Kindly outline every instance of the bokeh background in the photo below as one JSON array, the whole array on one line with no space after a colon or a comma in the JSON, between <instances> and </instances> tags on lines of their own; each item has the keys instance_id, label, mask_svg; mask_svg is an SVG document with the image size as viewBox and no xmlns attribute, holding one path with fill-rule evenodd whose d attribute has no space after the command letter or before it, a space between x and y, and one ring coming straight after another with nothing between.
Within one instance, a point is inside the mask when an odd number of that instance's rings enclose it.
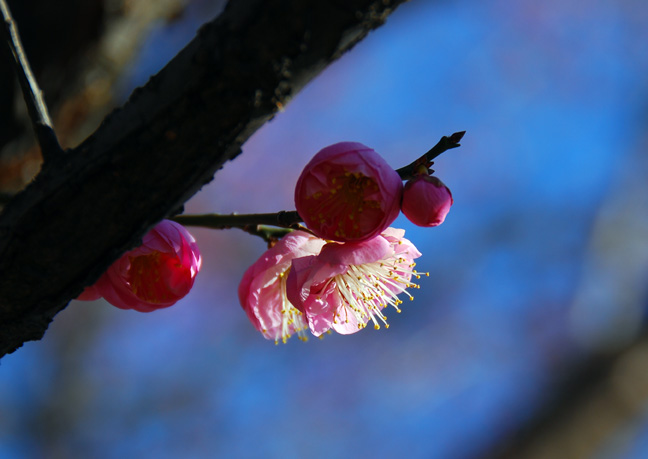
<instances>
[{"instance_id":1,"label":"bokeh background","mask_svg":"<svg viewBox=\"0 0 648 459\"><path fill-rule=\"evenodd\" d=\"M473 0L443 1L414 0L400 7L385 24L321 74L243 146L243 154L230 163L186 205L186 213L270 212L293 209L293 186L304 164L322 147L345 139L374 147L394 168L405 165L435 144L441 136L466 129L462 146L441 156L434 165L438 176L451 188L456 203L440 228L417 228L401 216L395 222L423 254L416 267L430 273L400 314L388 313L390 328L274 346L253 328L237 302L237 285L244 271L265 250L263 241L239 231L192 230L203 252L204 266L191 293L176 306L150 314L119 310L103 302L74 302L57 316L43 340L27 344L0 362L0 457L218 457L325 458L370 457L446 458L501 457L574 458L648 457L648 340L644 326L648 294L648 4L642 0ZM124 99L189 41L202 22L218 13L223 2L188 1L172 20L151 22L132 58L109 86L116 102Z\"/></svg>"}]
</instances>

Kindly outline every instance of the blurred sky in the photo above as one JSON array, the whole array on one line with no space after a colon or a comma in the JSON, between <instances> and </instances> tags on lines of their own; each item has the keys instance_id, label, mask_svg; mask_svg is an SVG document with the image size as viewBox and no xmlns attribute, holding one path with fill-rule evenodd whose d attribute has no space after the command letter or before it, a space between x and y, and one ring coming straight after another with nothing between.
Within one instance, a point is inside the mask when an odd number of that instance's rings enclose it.
<instances>
[{"instance_id":1,"label":"blurred sky","mask_svg":"<svg viewBox=\"0 0 648 459\"><path fill-rule=\"evenodd\" d=\"M102 302L74 302L56 318L45 337L2 359L0 367L0 457L374 457L453 458L479 457L532 415L565 372L583 356L633 340L644 317L648 268L646 126L648 55L648 4L641 0L490 0L437 1L414 0L400 7L385 24L315 79L279 114L244 145L242 154L186 205L186 212L268 212L293 209L293 186L303 166L321 147L344 140L365 142L396 168L405 165L435 144L441 136L466 129L461 148L444 153L434 165L438 176L451 188L456 202L442 227L417 229L401 216L395 223L423 254L416 267L431 273L399 315L387 313L391 328L274 345L253 329L238 303L236 289L243 272L264 251L264 242L238 231L193 230L203 252L204 266L190 295L172 308L149 314L118 310ZM210 11L210 2L194 2L183 21L157 28L122 86L125 95L155 72L188 41ZM602 447L606 457L646 457L648 415L626 440ZM620 306L618 292L630 298Z\"/></svg>"}]
</instances>

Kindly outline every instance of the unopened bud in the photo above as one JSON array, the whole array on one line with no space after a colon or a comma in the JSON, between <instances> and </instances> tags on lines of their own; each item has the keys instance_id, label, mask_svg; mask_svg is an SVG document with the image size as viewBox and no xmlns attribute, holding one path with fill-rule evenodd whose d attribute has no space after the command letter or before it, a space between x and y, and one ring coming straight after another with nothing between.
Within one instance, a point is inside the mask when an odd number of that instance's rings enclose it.
<instances>
[{"instance_id":1,"label":"unopened bud","mask_svg":"<svg viewBox=\"0 0 648 459\"><path fill-rule=\"evenodd\" d=\"M448 188L441 180L434 176L423 175L419 175L406 183L403 194L401 209L403 213L411 222L418 226L427 227L439 226L445 219L453 202L452 194Z\"/></svg>"}]
</instances>

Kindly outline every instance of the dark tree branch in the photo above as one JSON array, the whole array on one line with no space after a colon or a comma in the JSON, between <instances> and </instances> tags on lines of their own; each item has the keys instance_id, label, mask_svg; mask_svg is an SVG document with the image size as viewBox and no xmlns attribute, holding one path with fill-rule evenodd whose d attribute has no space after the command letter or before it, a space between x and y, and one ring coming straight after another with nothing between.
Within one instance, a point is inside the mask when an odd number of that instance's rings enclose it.
<instances>
[{"instance_id":1,"label":"dark tree branch","mask_svg":"<svg viewBox=\"0 0 648 459\"><path fill-rule=\"evenodd\" d=\"M292 228L303 221L296 211L281 211L276 213L254 214L233 214L229 215L215 214L187 215L180 215L173 217L173 220L185 226L196 226L214 229L242 228L252 225L267 225L276 226L284 228Z\"/></svg>"},{"instance_id":2,"label":"dark tree branch","mask_svg":"<svg viewBox=\"0 0 648 459\"><path fill-rule=\"evenodd\" d=\"M451 136L443 136L436 145L418 159L408 165L396 170L403 181L413 177L418 167L422 166L429 168L433 163L434 159L446 151L460 146L459 142L465 134L465 131L454 132Z\"/></svg>"},{"instance_id":3,"label":"dark tree branch","mask_svg":"<svg viewBox=\"0 0 648 459\"><path fill-rule=\"evenodd\" d=\"M43 160L49 160L63 153L53 128L42 93L37 83L25 54L15 22L5 0L0 0L0 6L3 22L2 31L9 49L12 60L34 130L42 152Z\"/></svg>"},{"instance_id":4,"label":"dark tree branch","mask_svg":"<svg viewBox=\"0 0 648 459\"><path fill-rule=\"evenodd\" d=\"M282 228L278 228L270 226L260 225L249 225L240 229L252 235L260 237L267 243L269 248L273 246L278 241L285 236L293 231L292 229ZM301 229L305 229L303 226Z\"/></svg>"},{"instance_id":5,"label":"dark tree branch","mask_svg":"<svg viewBox=\"0 0 648 459\"><path fill-rule=\"evenodd\" d=\"M254 214L232 214L228 215L218 214L184 215L178 215L171 218L173 220L185 226L201 227L212 229L225 229L238 228L252 235L258 236L271 245L295 229L301 229L311 232L299 224L303 221L296 211L280 211L276 213Z\"/></svg>"},{"instance_id":6,"label":"dark tree branch","mask_svg":"<svg viewBox=\"0 0 648 459\"><path fill-rule=\"evenodd\" d=\"M6 205L0 217L0 356L14 351L26 341L40 339L53 317L81 292L83 287L92 284L115 259L138 243L147 230L178 208L205 184L224 163L239 154L241 145L282 106L325 67L355 45L371 30L381 25L389 13L404 0L321 0L239 0L230 2L222 15L202 27L196 38L143 87L135 91L127 103L108 117L93 135L78 147L45 163L34 181Z\"/></svg>"}]
</instances>

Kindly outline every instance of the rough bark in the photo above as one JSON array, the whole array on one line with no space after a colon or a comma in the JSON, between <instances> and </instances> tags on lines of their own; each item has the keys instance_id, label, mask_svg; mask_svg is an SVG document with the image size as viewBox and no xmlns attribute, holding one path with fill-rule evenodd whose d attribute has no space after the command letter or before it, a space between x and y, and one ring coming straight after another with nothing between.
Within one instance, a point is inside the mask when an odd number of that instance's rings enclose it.
<instances>
[{"instance_id":1,"label":"rough bark","mask_svg":"<svg viewBox=\"0 0 648 459\"><path fill-rule=\"evenodd\" d=\"M372 29L381 25L392 10L405 0L321 0L237 0L230 3L222 15L203 26L195 38L160 72L143 87L136 90L126 104L106 118L97 131L79 146L44 164L37 178L6 206L0 218L0 356L14 351L26 341L40 339L51 321L85 286L93 283L120 254L136 245L144 233L160 220L171 214L204 185L226 161L235 157L246 139L328 64L350 49Z\"/></svg>"}]
</instances>

